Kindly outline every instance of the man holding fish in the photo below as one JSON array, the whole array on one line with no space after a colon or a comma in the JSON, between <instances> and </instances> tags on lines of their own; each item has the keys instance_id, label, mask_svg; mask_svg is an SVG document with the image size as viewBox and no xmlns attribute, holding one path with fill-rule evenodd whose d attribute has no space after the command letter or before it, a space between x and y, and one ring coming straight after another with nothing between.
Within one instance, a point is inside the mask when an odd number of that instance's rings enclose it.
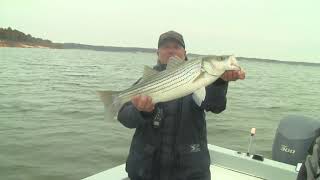
<instances>
[{"instance_id":1,"label":"man holding fish","mask_svg":"<svg viewBox=\"0 0 320 180\"><path fill-rule=\"evenodd\" d=\"M205 117L205 111L210 111L217 114L226 109L226 96L228 85L228 81L235 81L239 79L245 79L245 72L241 70L234 56L209 56L201 57L195 60L188 60L186 55L185 44L182 35L174 31L169 31L159 36L157 55L158 55L158 62L153 68L145 67L144 73L143 77L130 88L121 92L107 91L100 91L99 94L107 109L109 107L118 113L117 119L126 127L131 128L135 128L135 133L132 140L129 155L126 162L126 170L131 180L210 180L210 157L207 146L207 133Z\"/></svg>"}]
</instances>

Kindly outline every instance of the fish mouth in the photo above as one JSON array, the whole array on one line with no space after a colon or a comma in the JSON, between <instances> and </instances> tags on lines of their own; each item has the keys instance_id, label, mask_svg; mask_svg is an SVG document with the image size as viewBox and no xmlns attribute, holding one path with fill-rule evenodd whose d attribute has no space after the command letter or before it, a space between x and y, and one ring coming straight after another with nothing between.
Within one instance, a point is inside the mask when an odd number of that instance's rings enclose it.
<instances>
[{"instance_id":1,"label":"fish mouth","mask_svg":"<svg viewBox=\"0 0 320 180\"><path fill-rule=\"evenodd\" d=\"M240 70L241 72L242 68L237 64L232 64L231 62L231 68L235 70Z\"/></svg>"},{"instance_id":2,"label":"fish mouth","mask_svg":"<svg viewBox=\"0 0 320 180\"><path fill-rule=\"evenodd\" d=\"M242 69L238 63L234 55L233 55L229 57L229 64L230 70L241 70Z\"/></svg>"}]
</instances>

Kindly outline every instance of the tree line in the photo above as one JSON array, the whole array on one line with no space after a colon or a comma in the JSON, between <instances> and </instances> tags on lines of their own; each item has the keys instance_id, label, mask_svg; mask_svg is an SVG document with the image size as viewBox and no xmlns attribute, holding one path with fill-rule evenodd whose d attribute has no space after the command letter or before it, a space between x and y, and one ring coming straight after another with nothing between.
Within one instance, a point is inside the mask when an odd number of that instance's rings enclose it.
<instances>
[{"instance_id":1,"label":"tree line","mask_svg":"<svg viewBox=\"0 0 320 180\"><path fill-rule=\"evenodd\" d=\"M49 40L38 38L36 38L30 35L31 34L26 34L22 32L15 29L13 29L10 27L6 28L0 28L0 40L6 41L17 42L23 42L23 43L39 45L46 46L53 46L58 45Z\"/></svg>"}]
</instances>

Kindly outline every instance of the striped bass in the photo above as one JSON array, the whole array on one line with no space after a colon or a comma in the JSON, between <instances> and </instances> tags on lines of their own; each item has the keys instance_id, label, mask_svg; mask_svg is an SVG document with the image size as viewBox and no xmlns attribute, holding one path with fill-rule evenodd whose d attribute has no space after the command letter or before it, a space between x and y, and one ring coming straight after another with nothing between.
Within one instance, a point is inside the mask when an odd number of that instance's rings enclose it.
<instances>
[{"instance_id":1,"label":"striped bass","mask_svg":"<svg viewBox=\"0 0 320 180\"><path fill-rule=\"evenodd\" d=\"M151 97L154 104L161 102L164 102L176 99L193 93L193 98L199 106L205 97L205 87L216 81L226 70L239 70L241 69L235 57L233 56L205 56L197 59L186 61L175 58L170 58L166 68L166 70L159 72L147 66L144 67L144 72L143 76L139 82L131 87L122 91L98 91L98 93L107 110L112 112L113 115L116 115L123 104L131 100L132 97L143 94Z\"/></svg>"}]
</instances>

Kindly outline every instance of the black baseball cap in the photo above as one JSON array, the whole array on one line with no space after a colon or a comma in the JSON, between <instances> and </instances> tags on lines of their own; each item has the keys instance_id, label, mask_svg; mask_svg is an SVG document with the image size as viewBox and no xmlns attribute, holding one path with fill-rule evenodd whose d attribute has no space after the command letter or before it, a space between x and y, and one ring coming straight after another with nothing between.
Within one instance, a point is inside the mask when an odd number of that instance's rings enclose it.
<instances>
[{"instance_id":1,"label":"black baseball cap","mask_svg":"<svg viewBox=\"0 0 320 180\"><path fill-rule=\"evenodd\" d=\"M183 37L180 33L173 31L169 31L167 32L166 32L160 35L158 43L158 48L166 42L169 41L174 41L178 42L185 50L185 44L183 38Z\"/></svg>"}]
</instances>

